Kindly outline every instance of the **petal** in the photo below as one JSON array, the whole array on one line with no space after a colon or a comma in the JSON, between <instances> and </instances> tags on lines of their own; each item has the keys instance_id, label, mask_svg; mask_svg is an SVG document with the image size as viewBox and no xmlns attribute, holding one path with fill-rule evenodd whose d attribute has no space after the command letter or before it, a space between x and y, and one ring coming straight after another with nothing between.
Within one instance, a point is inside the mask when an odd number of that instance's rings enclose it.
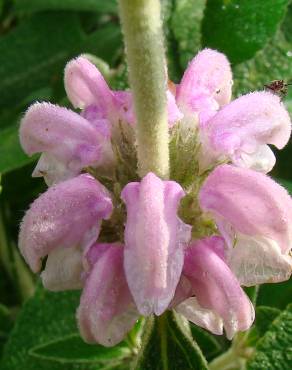
<instances>
[{"instance_id":1,"label":"petal","mask_svg":"<svg viewBox=\"0 0 292 370\"><path fill-rule=\"evenodd\" d=\"M134 110L132 94L130 91L115 91L114 93L117 103L119 114L123 121L127 122L132 125L136 124L136 120Z\"/></svg>"},{"instance_id":2,"label":"petal","mask_svg":"<svg viewBox=\"0 0 292 370\"><path fill-rule=\"evenodd\" d=\"M117 105L119 110L120 115L124 121L132 125L136 124L136 120L134 110L133 102L132 93L127 91L117 91L114 93L117 101ZM168 118L169 127L171 127L184 116L182 114L179 110L176 104L174 95L168 90L167 93Z\"/></svg>"},{"instance_id":3,"label":"petal","mask_svg":"<svg viewBox=\"0 0 292 370\"><path fill-rule=\"evenodd\" d=\"M42 281L45 288L51 291L60 291L76 289L81 289L83 285L82 280L82 273L83 269L82 262L82 251L80 247L76 246L71 248L59 248L52 250L48 256L46 263L45 270L41 274Z\"/></svg>"},{"instance_id":4,"label":"petal","mask_svg":"<svg viewBox=\"0 0 292 370\"><path fill-rule=\"evenodd\" d=\"M76 170L71 169L62 162L58 160L55 156L48 153L43 153L40 158L32 174L32 177L44 177L46 184L50 186L57 183L68 179L73 177L79 173L80 171L76 169Z\"/></svg>"},{"instance_id":5,"label":"petal","mask_svg":"<svg viewBox=\"0 0 292 370\"><path fill-rule=\"evenodd\" d=\"M50 171L42 174L54 179L62 180L79 173L83 167L92 165L96 166L102 164L107 156L105 145L110 145L110 141L105 138L94 125L73 111L47 103L36 103L29 108L21 122L20 131L20 140L24 151L30 155L40 152L45 152L46 156L42 158L35 173L42 171ZM55 171L53 169L59 160L60 164Z\"/></svg>"},{"instance_id":6,"label":"petal","mask_svg":"<svg viewBox=\"0 0 292 370\"><path fill-rule=\"evenodd\" d=\"M181 277L177 286L176 289L174 297L169 306L169 309L174 308L184 301L186 300L193 295L192 287L191 284L185 276L181 275Z\"/></svg>"},{"instance_id":7,"label":"petal","mask_svg":"<svg viewBox=\"0 0 292 370\"><path fill-rule=\"evenodd\" d=\"M92 177L84 174L51 187L37 199L33 203L25 215L21 225L19 239L19 247L22 254L26 261L34 272L40 271L41 265L41 259L55 249L61 247L65 248L79 245L84 248L93 243L98 237L101 220L109 218L113 208L111 200L109 195L105 188Z\"/></svg>"},{"instance_id":8,"label":"petal","mask_svg":"<svg viewBox=\"0 0 292 370\"><path fill-rule=\"evenodd\" d=\"M222 318L227 337L231 339L237 331L246 331L251 325L254 319L254 310L252 305L248 298L240 286L239 283L229 268L213 249L212 245L214 241L212 237L191 243L190 247L186 251L185 263L183 273L190 281L197 300L201 307L213 311Z\"/></svg>"},{"instance_id":9,"label":"petal","mask_svg":"<svg viewBox=\"0 0 292 370\"><path fill-rule=\"evenodd\" d=\"M237 155L233 155L231 158L234 164L240 167L250 168L256 171L266 173L270 172L273 168L276 162L275 156L273 152L268 145L262 145L257 148L257 151L252 153L242 152Z\"/></svg>"},{"instance_id":10,"label":"petal","mask_svg":"<svg viewBox=\"0 0 292 370\"><path fill-rule=\"evenodd\" d=\"M221 317L215 312L209 309L204 308L200 305L195 297L191 297L186 300L174 308L178 313L182 314L187 319L192 322L196 325L201 327L211 332L216 335L223 335L223 321Z\"/></svg>"},{"instance_id":11,"label":"petal","mask_svg":"<svg viewBox=\"0 0 292 370\"><path fill-rule=\"evenodd\" d=\"M96 105L99 107L102 117L106 117L113 106L114 98L112 93L102 75L93 63L84 57L80 56L77 58L72 60L66 65L64 73L64 79L65 89L68 97L75 108L84 108L90 105Z\"/></svg>"},{"instance_id":12,"label":"petal","mask_svg":"<svg viewBox=\"0 0 292 370\"><path fill-rule=\"evenodd\" d=\"M167 97L168 115L168 119L169 127L172 127L175 123L183 118L183 114L180 111L176 104L174 95L168 90L167 93Z\"/></svg>"},{"instance_id":13,"label":"petal","mask_svg":"<svg viewBox=\"0 0 292 370\"><path fill-rule=\"evenodd\" d=\"M255 92L240 97L221 109L217 114L212 117L204 127L203 137L204 135L203 145L207 145L210 150L217 153L217 155L223 154L234 161L234 159L247 155L253 154L258 157L258 152L262 152L262 146L266 144L272 144L281 150L287 143L291 133L291 123L289 115L279 97L268 92ZM249 164L253 167L253 161ZM273 162L269 162L269 168ZM246 164L243 160L242 165Z\"/></svg>"},{"instance_id":14,"label":"petal","mask_svg":"<svg viewBox=\"0 0 292 370\"><path fill-rule=\"evenodd\" d=\"M181 82L177 89L177 94L176 96L178 105L186 115L190 110L191 112L204 113L204 111L211 109L212 110L224 105L230 101L232 84L232 74L230 65L225 55L214 50L208 49L204 49L191 61L185 72ZM213 104L210 99L210 97L213 101Z\"/></svg>"},{"instance_id":15,"label":"petal","mask_svg":"<svg viewBox=\"0 0 292 370\"><path fill-rule=\"evenodd\" d=\"M113 346L120 342L135 323L139 316L137 309L136 309L127 284L123 268L123 248L108 244L108 248L101 255L97 260L94 265L83 290L77 315L80 331L82 336L86 342L92 343L96 342L108 347Z\"/></svg>"},{"instance_id":16,"label":"petal","mask_svg":"<svg viewBox=\"0 0 292 370\"><path fill-rule=\"evenodd\" d=\"M150 172L142 179L141 183L130 183L123 190L121 195L127 206L127 220L125 232L125 270L127 279L132 295L141 314L146 315L153 313L160 315L168 306L174 295L176 287L179 281L183 264L184 252L184 244L189 240L191 227L183 223L177 216L177 209L184 192L178 183L171 181L163 181Z\"/></svg>"},{"instance_id":17,"label":"petal","mask_svg":"<svg viewBox=\"0 0 292 370\"><path fill-rule=\"evenodd\" d=\"M236 238L236 242L235 247L230 249L227 254L228 265L237 277L241 285L247 286L251 286L266 283L273 283L285 281L290 278L292 271L292 258L287 255L283 255L279 246L276 242L270 239L262 237L249 237L239 234Z\"/></svg>"},{"instance_id":18,"label":"petal","mask_svg":"<svg viewBox=\"0 0 292 370\"><path fill-rule=\"evenodd\" d=\"M291 248L292 234L291 226L292 224L292 203L291 198L286 190L267 176L252 170L236 167L229 165L220 165L211 173L203 184L199 194L199 202L203 211L211 213L215 219L221 231L226 238L229 245L234 241L228 241L227 233L224 229L226 224L231 226L235 233L240 233L248 236L259 237L265 237L274 240L279 246L283 254L288 252Z\"/></svg>"}]
</instances>

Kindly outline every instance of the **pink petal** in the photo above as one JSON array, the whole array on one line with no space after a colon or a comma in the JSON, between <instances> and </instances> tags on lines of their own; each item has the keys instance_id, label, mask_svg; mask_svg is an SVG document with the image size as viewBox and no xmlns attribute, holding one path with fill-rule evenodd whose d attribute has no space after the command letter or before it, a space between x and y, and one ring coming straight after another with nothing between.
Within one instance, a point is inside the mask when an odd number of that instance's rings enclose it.
<instances>
[{"instance_id":1,"label":"pink petal","mask_svg":"<svg viewBox=\"0 0 292 370\"><path fill-rule=\"evenodd\" d=\"M103 133L91 123L73 111L47 103L36 103L30 107L21 121L20 132L20 140L24 151L30 155L40 152L44 152L45 156L41 160L34 174L36 176L44 175L57 180L62 180L74 176L80 172L82 168L92 165L97 166L108 161L112 154L110 146L110 140L104 137ZM56 166L56 171L53 170Z\"/></svg>"},{"instance_id":2,"label":"pink petal","mask_svg":"<svg viewBox=\"0 0 292 370\"><path fill-rule=\"evenodd\" d=\"M167 93L167 97L168 115L168 119L169 127L171 127L177 122L183 118L183 114L180 111L176 104L175 98L173 94L168 90Z\"/></svg>"},{"instance_id":3,"label":"pink petal","mask_svg":"<svg viewBox=\"0 0 292 370\"><path fill-rule=\"evenodd\" d=\"M192 285L194 293L199 304L202 308L214 311L218 315L222 318L227 337L231 340L236 332L246 330L251 326L254 319L254 310L252 305L248 298L240 286L237 280L229 268L213 249L212 245L214 241L212 237L195 242L192 242L190 246L186 251L185 263L183 271L184 275L188 278Z\"/></svg>"},{"instance_id":4,"label":"pink petal","mask_svg":"<svg viewBox=\"0 0 292 370\"><path fill-rule=\"evenodd\" d=\"M124 273L123 266L123 250L122 246L108 244L108 248L102 253L93 266L82 293L80 304L77 315L80 331L82 336L86 342L92 343L96 342L108 347L113 346L120 342L135 323L139 316L130 293Z\"/></svg>"},{"instance_id":5,"label":"pink petal","mask_svg":"<svg viewBox=\"0 0 292 370\"><path fill-rule=\"evenodd\" d=\"M292 218L292 203L291 198L285 189L266 175L247 169L239 168L229 165L220 165L208 177L201 189L199 195L199 199L200 205L203 210L212 214L217 222L224 220L231 225L235 232L239 232L245 235L254 236L263 236L271 239L277 242L281 249L282 253L286 253L291 248L292 234L291 226Z\"/></svg>"},{"instance_id":6,"label":"pink petal","mask_svg":"<svg viewBox=\"0 0 292 370\"><path fill-rule=\"evenodd\" d=\"M41 265L41 259L55 249L71 247L78 245L84 248L91 244L97 239L99 232L101 220L109 218L113 207L110 197L106 189L91 176L84 174L51 187L37 199L33 203L25 215L21 225L19 239L19 247L22 254L26 261L34 272L40 271Z\"/></svg>"},{"instance_id":7,"label":"pink petal","mask_svg":"<svg viewBox=\"0 0 292 370\"><path fill-rule=\"evenodd\" d=\"M125 232L125 270L128 283L132 294L140 313L146 315L153 313L160 315L168 306L174 295L176 287L179 281L183 264L184 246L190 238L190 226L183 223L177 216L177 209L184 192L178 183L171 181L161 181L154 173L150 173L144 177L140 183L129 183L123 190L121 195L127 206L127 220Z\"/></svg>"},{"instance_id":8,"label":"pink petal","mask_svg":"<svg viewBox=\"0 0 292 370\"><path fill-rule=\"evenodd\" d=\"M170 308L174 308L184 301L186 300L193 295L193 292L191 284L187 278L183 275L181 275L181 277L177 286L176 289L174 297L169 306L169 310Z\"/></svg>"},{"instance_id":9,"label":"pink petal","mask_svg":"<svg viewBox=\"0 0 292 370\"><path fill-rule=\"evenodd\" d=\"M266 148L266 144L272 144L281 150L287 143L291 133L291 122L288 113L285 108L279 97L268 92L255 92L240 97L221 109L217 114L213 116L203 128L203 145L207 146L206 152L209 150L215 153L217 157L224 155L238 165L261 169L265 172L268 172L274 164L275 160L274 156Z\"/></svg>"},{"instance_id":10,"label":"pink petal","mask_svg":"<svg viewBox=\"0 0 292 370\"><path fill-rule=\"evenodd\" d=\"M232 75L230 65L225 55L214 50L208 49L204 49L191 61L185 72L181 82L177 89L177 93L176 95L178 106L182 109L184 114L188 114L189 112L198 113L205 115L210 111L217 110L219 106L223 106L229 102L231 97Z\"/></svg>"},{"instance_id":11,"label":"pink petal","mask_svg":"<svg viewBox=\"0 0 292 370\"><path fill-rule=\"evenodd\" d=\"M131 92L127 91L117 91L114 93L117 101L117 105L119 110L120 115L124 121L132 125L136 125L136 120L135 116L132 96ZM167 93L168 115L168 119L169 127L171 127L183 117L182 113L179 110L176 104L174 95L168 90Z\"/></svg>"},{"instance_id":12,"label":"pink petal","mask_svg":"<svg viewBox=\"0 0 292 370\"><path fill-rule=\"evenodd\" d=\"M103 117L107 117L108 114L113 106L114 98L112 93L102 75L96 67L89 60L82 56L77 57L79 58L74 59L67 64L65 69L64 76L65 89L70 100L75 108L84 108L90 105L95 105L99 107Z\"/></svg>"}]
</instances>

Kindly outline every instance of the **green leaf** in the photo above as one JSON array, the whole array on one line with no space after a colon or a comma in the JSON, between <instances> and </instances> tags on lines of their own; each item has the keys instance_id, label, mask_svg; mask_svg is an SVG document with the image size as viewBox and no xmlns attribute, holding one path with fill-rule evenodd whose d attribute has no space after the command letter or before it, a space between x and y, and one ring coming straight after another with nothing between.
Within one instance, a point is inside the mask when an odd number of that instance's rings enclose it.
<instances>
[{"instance_id":1,"label":"green leaf","mask_svg":"<svg viewBox=\"0 0 292 370\"><path fill-rule=\"evenodd\" d=\"M7 307L0 303L0 356L2 353L3 347L8 337L10 331L13 325L13 322L10 311L9 310Z\"/></svg>"},{"instance_id":2,"label":"green leaf","mask_svg":"<svg viewBox=\"0 0 292 370\"><path fill-rule=\"evenodd\" d=\"M290 2L290 4L288 7L287 12L281 27L286 38L289 42L292 42L292 2Z\"/></svg>"},{"instance_id":3,"label":"green leaf","mask_svg":"<svg viewBox=\"0 0 292 370\"><path fill-rule=\"evenodd\" d=\"M120 55L122 51L122 37L120 27L116 24L110 23L92 33L88 35L82 47L83 49L82 54L86 50L87 53L93 54L103 59L109 63L113 64Z\"/></svg>"},{"instance_id":4,"label":"green leaf","mask_svg":"<svg viewBox=\"0 0 292 370\"><path fill-rule=\"evenodd\" d=\"M29 19L23 22L11 32L0 40L0 78L1 82L0 87L0 108L10 106L17 105L29 94L35 90L46 86L54 81L54 79L62 77L62 71L66 62L73 56L76 51L76 45L79 46L84 37L82 33L77 15L59 12L60 13L40 14Z\"/></svg>"},{"instance_id":5,"label":"green leaf","mask_svg":"<svg viewBox=\"0 0 292 370\"><path fill-rule=\"evenodd\" d=\"M263 1L259 0L255 1L245 0L208 0L205 15L202 26L203 40L203 45L217 49L225 53L232 63L238 63L253 57L256 52L264 47L269 38L271 38L276 31L280 22L284 16L289 0L269 0Z\"/></svg>"},{"instance_id":6,"label":"green leaf","mask_svg":"<svg viewBox=\"0 0 292 370\"><path fill-rule=\"evenodd\" d=\"M60 370L97 370L96 364L72 362L62 362L48 360L48 354L55 342L55 348L60 357L63 346L60 346L58 350L56 340L68 337L76 333L75 341L70 343L77 345L77 337L78 333L75 314L79 301L80 292L68 292L54 293L45 291L39 287L34 297L27 301L19 315L10 337L6 345L0 366L1 370ZM119 355L121 350L115 350ZM67 347L66 356L69 356ZM97 367L101 370L104 367ZM105 355L102 356L104 361ZM44 358L42 354L47 356ZM68 346L68 341L65 345Z\"/></svg>"},{"instance_id":7,"label":"green leaf","mask_svg":"<svg viewBox=\"0 0 292 370\"><path fill-rule=\"evenodd\" d=\"M6 306L0 303L0 338L4 336L5 337L6 337L8 332L11 330L13 323L10 311L9 310Z\"/></svg>"},{"instance_id":8,"label":"green leaf","mask_svg":"<svg viewBox=\"0 0 292 370\"><path fill-rule=\"evenodd\" d=\"M29 352L29 354L34 357L45 360L62 363L76 363L80 364L97 363L102 363L110 361L114 359L121 359L127 356L128 358L131 353L129 348L124 342L114 347L108 348L98 345L91 345L84 342L78 334L73 334L66 337L54 340L33 348Z\"/></svg>"},{"instance_id":9,"label":"green leaf","mask_svg":"<svg viewBox=\"0 0 292 370\"><path fill-rule=\"evenodd\" d=\"M150 317L145 323L145 331L142 340L142 348L138 356L136 364L133 368L136 370L177 370L184 369L193 370L191 369L202 370L207 369L207 363L199 347L192 338L187 325L176 313L168 311L159 317Z\"/></svg>"},{"instance_id":10,"label":"green leaf","mask_svg":"<svg viewBox=\"0 0 292 370\"><path fill-rule=\"evenodd\" d=\"M14 0L15 4L16 10L26 12L31 12L47 10L69 10L84 11L109 12L117 13L117 4L115 0L53 0Z\"/></svg>"},{"instance_id":11,"label":"green leaf","mask_svg":"<svg viewBox=\"0 0 292 370\"><path fill-rule=\"evenodd\" d=\"M292 341L292 304L290 304L285 311L282 312L273 322L264 336L258 341L255 353L249 361L247 365L247 370L290 370L292 361L292 349L291 345Z\"/></svg>"},{"instance_id":12,"label":"green leaf","mask_svg":"<svg viewBox=\"0 0 292 370\"><path fill-rule=\"evenodd\" d=\"M278 308L283 309L287 306L287 304L291 303L292 291L292 281L291 279L285 282L274 284L265 284L261 285L259 292L257 303L259 305L270 306Z\"/></svg>"},{"instance_id":13,"label":"green leaf","mask_svg":"<svg viewBox=\"0 0 292 370\"><path fill-rule=\"evenodd\" d=\"M256 319L255 324L257 329L260 336L263 336L269 328L271 324L274 320L281 312L279 309L273 307L265 306L258 306L256 309Z\"/></svg>"},{"instance_id":14,"label":"green leaf","mask_svg":"<svg viewBox=\"0 0 292 370\"><path fill-rule=\"evenodd\" d=\"M234 90L236 95L247 93L256 89L263 89L265 84L273 80L282 79L286 80L291 77L292 59L292 55L290 56L289 52L292 48L291 44L287 42L284 36L280 31L266 46L262 51L258 52L254 58L249 61L239 64L233 68L234 78Z\"/></svg>"},{"instance_id":15,"label":"green leaf","mask_svg":"<svg viewBox=\"0 0 292 370\"><path fill-rule=\"evenodd\" d=\"M3 173L19 168L35 160L36 158L35 156L29 157L25 154L20 146L19 142L18 133L18 125L15 124L10 127L8 127L0 131L1 138L0 147L0 172Z\"/></svg>"},{"instance_id":16,"label":"green leaf","mask_svg":"<svg viewBox=\"0 0 292 370\"><path fill-rule=\"evenodd\" d=\"M174 36L178 44L178 50L181 66L184 70L186 68L187 64L196 54L201 47L201 22L203 18L204 9L206 4L206 0L175 0L175 6L174 11L172 15L171 26Z\"/></svg>"},{"instance_id":17,"label":"green leaf","mask_svg":"<svg viewBox=\"0 0 292 370\"><path fill-rule=\"evenodd\" d=\"M205 330L195 325L190 323L191 332L194 339L197 343L202 351L204 355L208 360L212 358L218 354L222 349L222 346L215 337L215 336L211 334Z\"/></svg>"},{"instance_id":18,"label":"green leaf","mask_svg":"<svg viewBox=\"0 0 292 370\"><path fill-rule=\"evenodd\" d=\"M53 86L59 84L61 92L59 94L60 99L64 97L63 78L63 70L68 60L75 55L81 52L87 52L98 55L109 62L113 62L114 58L117 58L121 42L121 34L118 25L109 24L86 36L81 31L78 17L71 14L65 14L61 12L57 14L42 14L34 17L24 22L12 32L0 40L0 77L1 81L0 88L0 108L5 106L6 110L0 115L0 127L6 129L0 132L1 137L0 148L0 172L4 173L18 168L35 160L35 157L30 158L21 151L18 136L18 127L19 115L17 111L23 112L23 107L35 100L49 99L52 94ZM13 104L19 108L12 110Z\"/></svg>"},{"instance_id":19,"label":"green leaf","mask_svg":"<svg viewBox=\"0 0 292 370\"><path fill-rule=\"evenodd\" d=\"M284 187L286 188L290 195L292 195L292 181L285 180L281 179L274 179Z\"/></svg>"}]
</instances>

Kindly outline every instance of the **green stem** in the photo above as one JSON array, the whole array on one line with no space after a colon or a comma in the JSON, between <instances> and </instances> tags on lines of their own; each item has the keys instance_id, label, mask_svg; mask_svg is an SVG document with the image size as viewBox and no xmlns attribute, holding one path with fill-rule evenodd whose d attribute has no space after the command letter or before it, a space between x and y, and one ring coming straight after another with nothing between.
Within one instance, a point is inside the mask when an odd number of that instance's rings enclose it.
<instances>
[{"instance_id":1,"label":"green stem","mask_svg":"<svg viewBox=\"0 0 292 370\"><path fill-rule=\"evenodd\" d=\"M119 0L122 26L124 35L131 88L133 94L135 111L137 119L138 167L140 176L143 176L149 172L153 172L163 178L168 178L169 174L168 122L167 121L167 100L166 96L167 82L166 66L163 39L162 26L160 14L160 0Z\"/></svg>"}]
</instances>

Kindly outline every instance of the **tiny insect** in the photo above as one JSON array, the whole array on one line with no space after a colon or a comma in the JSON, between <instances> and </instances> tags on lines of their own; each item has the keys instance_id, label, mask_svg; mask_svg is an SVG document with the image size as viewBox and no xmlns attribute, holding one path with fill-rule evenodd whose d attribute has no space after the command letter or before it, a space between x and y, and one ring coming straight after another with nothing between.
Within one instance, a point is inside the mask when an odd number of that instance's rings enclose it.
<instances>
[{"instance_id":1,"label":"tiny insect","mask_svg":"<svg viewBox=\"0 0 292 370\"><path fill-rule=\"evenodd\" d=\"M283 80L275 80L266 85L265 83L264 87L269 90L283 98L287 95L288 91L288 86L292 85L292 83L288 83Z\"/></svg>"}]
</instances>

